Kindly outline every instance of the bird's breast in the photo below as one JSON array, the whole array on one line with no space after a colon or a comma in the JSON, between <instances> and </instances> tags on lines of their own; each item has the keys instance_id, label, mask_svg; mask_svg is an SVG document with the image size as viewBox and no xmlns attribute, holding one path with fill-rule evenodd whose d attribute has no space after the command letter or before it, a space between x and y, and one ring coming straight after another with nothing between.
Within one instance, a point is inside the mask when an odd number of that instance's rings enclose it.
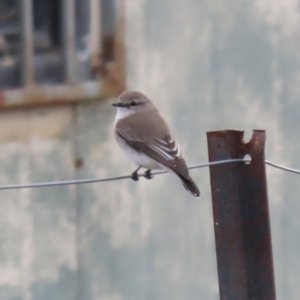
<instances>
[{"instance_id":1,"label":"bird's breast","mask_svg":"<svg viewBox=\"0 0 300 300\"><path fill-rule=\"evenodd\" d=\"M135 113L132 109L129 108L119 107L118 106L117 111L114 124L116 125L116 123L120 120L125 118Z\"/></svg>"},{"instance_id":2,"label":"bird's breast","mask_svg":"<svg viewBox=\"0 0 300 300\"><path fill-rule=\"evenodd\" d=\"M133 148L128 145L125 141L116 134L115 136L118 143L120 147L123 151L137 166L141 166L148 169L161 169L161 165L156 161L147 155L141 152L137 151Z\"/></svg>"}]
</instances>

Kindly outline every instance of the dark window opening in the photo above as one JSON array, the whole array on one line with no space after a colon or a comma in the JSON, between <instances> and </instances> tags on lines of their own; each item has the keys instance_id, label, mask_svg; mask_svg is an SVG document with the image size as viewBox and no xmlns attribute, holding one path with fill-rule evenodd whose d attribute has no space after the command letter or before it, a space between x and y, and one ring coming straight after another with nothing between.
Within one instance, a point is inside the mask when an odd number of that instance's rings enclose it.
<instances>
[{"instance_id":1,"label":"dark window opening","mask_svg":"<svg viewBox=\"0 0 300 300\"><path fill-rule=\"evenodd\" d=\"M32 54L33 84L47 85L66 84L73 82L80 82L98 80L101 74L94 72L95 66L95 56L102 62L109 62L114 60L114 42L116 26L116 0L74 0L74 6L68 7L66 1L56 0L32 0L31 12L32 16L31 24L32 28ZM22 21L24 17L24 12L18 0L0 0L0 89L22 88L25 82L24 61L25 53L24 41L27 37L24 33ZM74 30L74 44L69 42L72 38L67 37ZM95 7L99 9L99 15L94 13ZM99 37L96 30L99 26ZM68 20L74 20L74 24Z\"/></svg>"}]
</instances>

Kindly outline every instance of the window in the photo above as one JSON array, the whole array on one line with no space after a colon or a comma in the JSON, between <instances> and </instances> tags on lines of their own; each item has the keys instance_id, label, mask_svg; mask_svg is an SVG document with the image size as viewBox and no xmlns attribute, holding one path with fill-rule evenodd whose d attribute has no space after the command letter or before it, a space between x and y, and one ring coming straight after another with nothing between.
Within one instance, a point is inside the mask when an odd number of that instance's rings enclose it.
<instances>
[{"instance_id":1,"label":"window","mask_svg":"<svg viewBox=\"0 0 300 300\"><path fill-rule=\"evenodd\" d=\"M74 101L107 96L118 93L124 89L123 13L123 2L118 0L0 0L0 106L6 106Z\"/></svg>"}]
</instances>

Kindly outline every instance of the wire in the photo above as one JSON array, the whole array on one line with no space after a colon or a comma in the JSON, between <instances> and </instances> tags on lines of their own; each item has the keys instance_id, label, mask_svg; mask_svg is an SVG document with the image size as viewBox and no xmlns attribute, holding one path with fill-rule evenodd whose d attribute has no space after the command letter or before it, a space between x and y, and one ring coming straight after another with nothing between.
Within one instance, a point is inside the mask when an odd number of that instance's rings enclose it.
<instances>
[{"instance_id":1,"label":"wire","mask_svg":"<svg viewBox=\"0 0 300 300\"><path fill-rule=\"evenodd\" d=\"M82 184L95 183L113 181L126 179L130 179L132 175L121 176L104 178L85 179L73 180L60 181L46 182L35 183L23 184L18 184L4 185L0 186L0 190L18 189L29 188L50 187L57 186L61 186L77 184ZM228 163L239 162L251 162L251 159L229 159L227 160L223 160L212 162L192 165L187 168L189 169L195 169L210 166ZM289 172L293 173L300 174L300 170L289 168L272 162L265 159L266 164L279 169ZM156 175L167 173L166 171L152 171L151 174ZM144 176L144 174L138 174L139 177Z\"/></svg>"},{"instance_id":2,"label":"wire","mask_svg":"<svg viewBox=\"0 0 300 300\"><path fill-rule=\"evenodd\" d=\"M295 169L286 167L272 162L267 160L265 160L265 162L266 164L279 169L293 173L298 174L300 174L300 170Z\"/></svg>"}]
</instances>

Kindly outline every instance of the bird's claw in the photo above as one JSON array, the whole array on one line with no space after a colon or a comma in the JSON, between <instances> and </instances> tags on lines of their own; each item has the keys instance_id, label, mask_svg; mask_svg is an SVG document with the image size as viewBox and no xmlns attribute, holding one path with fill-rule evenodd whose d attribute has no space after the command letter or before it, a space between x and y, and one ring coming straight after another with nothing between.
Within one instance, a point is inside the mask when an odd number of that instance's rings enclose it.
<instances>
[{"instance_id":1,"label":"bird's claw","mask_svg":"<svg viewBox=\"0 0 300 300\"><path fill-rule=\"evenodd\" d=\"M139 179L139 177L137 172L133 172L131 175L131 179L135 181L138 181Z\"/></svg>"},{"instance_id":2,"label":"bird's claw","mask_svg":"<svg viewBox=\"0 0 300 300\"><path fill-rule=\"evenodd\" d=\"M151 175L151 170L147 170L144 174L144 177L147 179L151 179L155 176L152 174Z\"/></svg>"}]
</instances>

